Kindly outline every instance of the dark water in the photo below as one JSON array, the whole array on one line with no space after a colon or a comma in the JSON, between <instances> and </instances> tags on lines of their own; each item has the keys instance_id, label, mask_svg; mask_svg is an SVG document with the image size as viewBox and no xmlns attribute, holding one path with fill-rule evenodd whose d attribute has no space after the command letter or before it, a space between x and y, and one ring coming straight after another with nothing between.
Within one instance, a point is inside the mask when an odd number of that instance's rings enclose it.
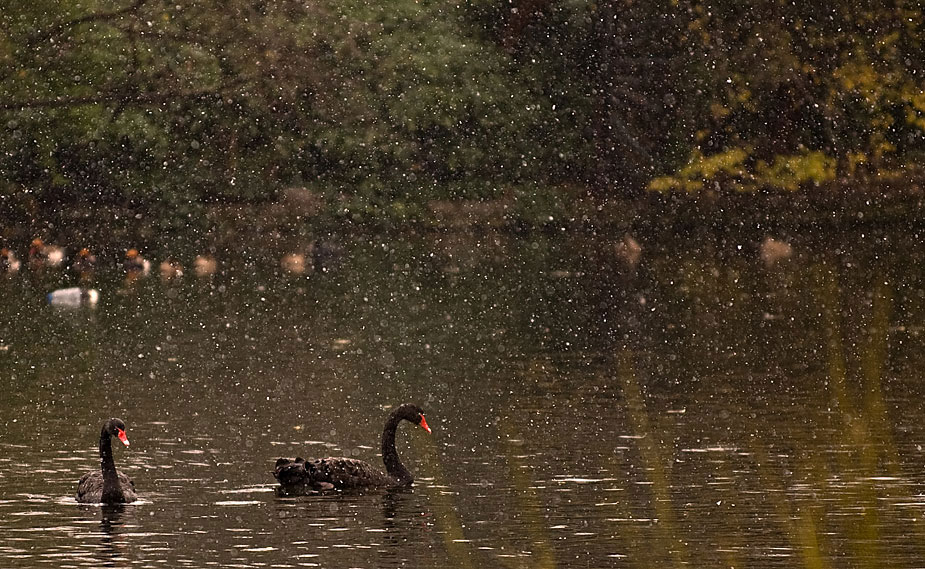
<instances>
[{"instance_id":1,"label":"dark water","mask_svg":"<svg viewBox=\"0 0 925 569\"><path fill-rule=\"evenodd\" d=\"M3 567L404 567L408 566L499 567L912 567L925 556L925 414L923 408L925 305L922 253L915 242L858 237L851 248L797 241L796 255L769 268L759 263L755 244L705 241L646 248L638 270L628 269L605 239L544 237L521 240L488 234L346 241L330 272L297 277L278 274L270 260L227 255L220 275L165 284L153 277L129 289L113 274L100 276L102 303L96 310L57 310L40 303L44 291L67 282L66 276L20 277L0 282L0 379L5 394L0 400L0 557ZM406 492L278 498L270 472L277 456L347 455L378 463L378 436L389 407L408 400L424 407L433 435L404 424L398 449L418 482ZM134 478L143 501L119 509L75 504L76 479L98 464L96 445L101 422L111 415L125 419L132 447L116 449L117 466Z\"/></svg>"}]
</instances>

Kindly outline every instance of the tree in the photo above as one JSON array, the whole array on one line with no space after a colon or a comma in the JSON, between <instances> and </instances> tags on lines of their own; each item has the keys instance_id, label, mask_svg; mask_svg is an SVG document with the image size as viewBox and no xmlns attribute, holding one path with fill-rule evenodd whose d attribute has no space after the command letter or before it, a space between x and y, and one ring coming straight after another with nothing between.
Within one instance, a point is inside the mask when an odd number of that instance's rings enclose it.
<instances>
[{"instance_id":1,"label":"tree","mask_svg":"<svg viewBox=\"0 0 925 569\"><path fill-rule=\"evenodd\" d=\"M923 51L921 6L900 1L891 4L843 2L828 3L825 8L770 0L746 5L730 2L690 5L696 16L691 24L698 40L699 61L694 61L705 90L704 120L698 126L687 162L673 175L654 179L651 188L697 190L705 186L747 191L761 188L794 190L839 180L846 181L895 174L907 169L922 154L925 129L925 98L921 93Z\"/></svg>"},{"instance_id":2,"label":"tree","mask_svg":"<svg viewBox=\"0 0 925 569\"><path fill-rule=\"evenodd\" d=\"M654 173L661 171L676 152L690 124L684 112L691 87L685 65L686 15L682 7L670 2L649 3L620 0L591 3L568 0L521 0L510 3L485 0L471 8L472 26L490 30L491 39L510 53L515 62L519 81L541 95L552 116L542 141L557 152L547 160L548 179L585 186L600 196L637 196Z\"/></svg>"},{"instance_id":3,"label":"tree","mask_svg":"<svg viewBox=\"0 0 925 569\"><path fill-rule=\"evenodd\" d=\"M11 135L0 143L0 174L16 188L34 188L45 201L87 200L184 203L213 199L261 199L287 183L307 183L331 187L379 204L451 193L473 197L493 195L530 173L532 140L520 138L531 122L542 122L528 91L510 81L504 52L459 33L456 15L441 3L404 0L384 6L353 1L317 3L236 0L185 5L157 0L59 4L41 1L9 7L0 18L6 41L0 48L0 107Z\"/></svg>"}]
</instances>

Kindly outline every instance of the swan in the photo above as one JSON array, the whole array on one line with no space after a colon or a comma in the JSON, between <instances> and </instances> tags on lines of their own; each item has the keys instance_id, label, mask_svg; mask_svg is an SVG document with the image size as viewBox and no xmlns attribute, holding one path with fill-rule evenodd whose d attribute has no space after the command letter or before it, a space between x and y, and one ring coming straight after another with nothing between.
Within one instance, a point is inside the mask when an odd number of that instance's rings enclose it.
<instances>
[{"instance_id":1,"label":"swan","mask_svg":"<svg viewBox=\"0 0 925 569\"><path fill-rule=\"evenodd\" d=\"M278 459L273 473L280 486L281 492L287 494L294 493L317 492L329 490L355 490L375 487L382 488L411 486L414 477L400 461L395 446L395 435L398 424L404 420L416 424L430 433L431 430L426 421L421 408L412 404L403 404L391 412L386 420L381 439L381 447L383 462L386 468L385 473L365 461L343 457L331 457L309 460L299 457L293 460L286 458Z\"/></svg>"},{"instance_id":2,"label":"swan","mask_svg":"<svg viewBox=\"0 0 925 569\"><path fill-rule=\"evenodd\" d=\"M102 425L99 444L100 462L100 470L90 472L82 476L78 482L77 501L81 503L95 503L114 504L134 502L137 498L134 483L127 475L116 470L113 458L111 443L111 437L116 436L125 446L129 446L129 442L125 432L125 424L121 419L111 418Z\"/></svg>"}]
</instances>

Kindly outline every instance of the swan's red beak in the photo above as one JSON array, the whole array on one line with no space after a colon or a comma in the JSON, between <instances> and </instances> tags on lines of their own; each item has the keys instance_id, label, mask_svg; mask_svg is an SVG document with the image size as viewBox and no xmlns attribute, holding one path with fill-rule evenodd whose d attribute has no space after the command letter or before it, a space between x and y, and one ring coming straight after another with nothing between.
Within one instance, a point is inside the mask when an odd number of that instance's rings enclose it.
<instances>
[{"instance_id":1,"label":"swan's red beak","mask_svg":"<svg viewBox=\"0 0 925 569\"><path fill-rule=\"evenodd\" d=\"M130 445L129 440L128 440L124 430L120 429L118 429L118 433L117 435L119 439L125 446L129 446Z\"/></svg>"},{"instance_id":2,"label":"swan's red beak","mask_svg":"<svg viewBox=\"0 0 925 569\"><path fill-rule=\"evenodd\" d=\"M419 425L429 433L431 433L432 432L426 421L424 416L422 414L421 416L421 420L419 424Z\"/></svg>"}]
</instances>

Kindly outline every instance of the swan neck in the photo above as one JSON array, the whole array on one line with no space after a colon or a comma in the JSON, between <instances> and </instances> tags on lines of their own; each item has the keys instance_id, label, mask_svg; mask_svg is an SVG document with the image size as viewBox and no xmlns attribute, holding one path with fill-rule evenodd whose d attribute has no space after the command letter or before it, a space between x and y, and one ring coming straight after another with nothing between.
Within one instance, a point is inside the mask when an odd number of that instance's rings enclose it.
<instances>
[{"instance_id":1,"label":"swan neck","mask_svg":"<svg viewBox=\"0 0 925 569\"><path fill-rule=\"evenodd\" d=\"M401 462L398 456L395 444L395 439L397 427L402 419L394 411L389 417L385 425L382 435L382 443L381 448L383 461L388 474L403 484L410 483L413 479L410 473Z\"/></svg>"},{"instance_id":2,"label":"swan neck","mask_svg":"<svg viewBox=\"0 0 925 569\"><path fill-rule=\"evenodd\" d=\"M107 489L119 487L118 477L114 461L111 443L111 436L105 426L101 433L99 446L101 471L103 476L104 484L104 494Z\"/></svg>"}]
</instances>

